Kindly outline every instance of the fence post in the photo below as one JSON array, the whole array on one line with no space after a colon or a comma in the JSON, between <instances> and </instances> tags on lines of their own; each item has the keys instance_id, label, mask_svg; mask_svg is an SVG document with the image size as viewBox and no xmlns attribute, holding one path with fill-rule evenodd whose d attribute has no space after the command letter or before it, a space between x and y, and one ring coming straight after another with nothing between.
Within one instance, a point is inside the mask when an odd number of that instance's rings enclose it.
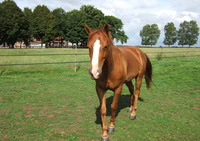
<instances>
[{"instance_id":1,"label":"fence post","mask_svg":"<svg viewBox=\"0 0 200 141\"><path fill-rule=\"evenodd\" d=\"M75 65L74 63L75 69L75 73L77 70L77 46L75 46Z\"/></svg>"}]
</instances>

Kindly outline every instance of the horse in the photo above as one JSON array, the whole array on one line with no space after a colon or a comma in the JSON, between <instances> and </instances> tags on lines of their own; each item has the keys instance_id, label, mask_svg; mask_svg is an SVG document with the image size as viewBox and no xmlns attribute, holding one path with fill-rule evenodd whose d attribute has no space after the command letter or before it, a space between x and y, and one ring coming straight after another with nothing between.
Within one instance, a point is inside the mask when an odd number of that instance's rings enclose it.
<instances>
[{"instance_id":1,"label":"horse","mask_svg":"<svg viewBox=\"0 0 200 141\"><path fill-rule=\"evenodd\" d=\"M152 81L152 67L151 63L149 59L145 53L139 49L135 47L127 46L118 47L114 46L113 41L111 34L109 30L109 25L107 24L102 28L94 30L89 27L85 24L85 29L88 34L88 40L87 45L89 49L90 64L89 73L92 79L94 79L96 83L96 92L98 96L100 104L100 112L102 124L102 141L108 141L109 139L108 132L111 133L114 131L116 118L115 116L118 106L118 102L120 95L122 91L123 84L126 84L128 88L131 95L130 106L128 110L130 113L130 119L132 120L136 119L137 102L140 94L140 90L142 83L142 79L145 75L146 85L149 89ZM106 120L106 90L110 90L114 92L113 101L111 105L111 115L109 127L107 127ZM134 87L132 81L135 77L135 92Z\"/></svg>"}]
</instances>

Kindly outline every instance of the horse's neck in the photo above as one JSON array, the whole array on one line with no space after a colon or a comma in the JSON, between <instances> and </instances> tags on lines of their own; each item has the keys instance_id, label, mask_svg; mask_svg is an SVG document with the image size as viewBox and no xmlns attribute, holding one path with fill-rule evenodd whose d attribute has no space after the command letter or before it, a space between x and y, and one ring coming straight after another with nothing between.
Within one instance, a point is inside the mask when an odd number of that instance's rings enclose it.
<instances>
[{"instance_id":1,"label":"horse's neck","mask_svg":"<svg viewBox=\"0 0 200 141\"><path fill-rule=\"evenodd\" d=\"M115 65L117 64L113 62L116 60L119 60L117 58L119 57L121 52L120 53L119 49L115 46L114 45L110 47L112 48L110 49L107 61L108 62L108 66L107 66L110 70L114 68L114 64Z\"/></svg>"},{"instance_id":2,"label":"horse's neck","mask_svg":"<svg viewBox=\"0 0 200 141\"><path fill-rule=\"evenodd\" d=\"M117 47L114 46L113 45L109 51L109 54L107 59L105 61L103 68L103 72L102 72L105 79L106 81L109 77L111 72L112 73L114 71L116 71L116 66L120 64L116 64L115 60L119 60L118 57L120 54L121 53Z\"/></svg>"}]
</instances>

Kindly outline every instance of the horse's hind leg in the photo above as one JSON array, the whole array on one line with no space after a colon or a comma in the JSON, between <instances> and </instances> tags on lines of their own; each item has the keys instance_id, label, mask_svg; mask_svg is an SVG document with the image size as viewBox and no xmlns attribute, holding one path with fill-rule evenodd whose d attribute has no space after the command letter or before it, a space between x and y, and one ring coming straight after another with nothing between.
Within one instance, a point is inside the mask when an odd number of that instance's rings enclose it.
<instances>
[{"instance_id":1,"label":"horse's hind leg","mask_svg":"<svg viewBox=\"0 0 200 141\"><path fill-rule=\"evenodd\" d=\"M138 76L137 78L136 76L136 85L135 83L136 89L133 95L133 98L131 98L133 105L130 118L132 120L136 119L136 115L137 105L138 98L140 94L140 90L142 83L142 76Z\"/></svg>"},{"instance_id":2,"label":"horse's hind leg","mask_svg":"<svg viewBox=\"0 0 200 141\"><path fill-rule=\"evenodd\" d=\"M132 112L133 107L134 103L134 97L135 99L134 92L134 84L133 86L132 81L128 81L127 83L126 81L126 84L129 90L131 96L130 107L127 112Z\"/></svg>"}]
</instances>

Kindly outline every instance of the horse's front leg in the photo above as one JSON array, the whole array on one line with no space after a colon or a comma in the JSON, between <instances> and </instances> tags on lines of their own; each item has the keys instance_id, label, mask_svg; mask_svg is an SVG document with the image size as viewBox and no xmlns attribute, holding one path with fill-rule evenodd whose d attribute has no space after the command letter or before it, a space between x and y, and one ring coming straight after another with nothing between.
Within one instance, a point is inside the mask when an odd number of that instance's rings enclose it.
<instances>
[{"instance_id":1,"label":"horse's front leg","mask_svg":"<svg viewBox=\"0 0 200 141\"><path fill-rule=\"evenodd\" d=\"M102 140L104 141L108 141L109 139L108 134L107 130L108 131L107 125L106 122L106 90L103 89L97 86L96 87L97 95L98 95L100 103L100 111L102 123Z\"/></svg>"},{"instance_id":2,"label":"horse's front leg","mask_svg":"<svg viewBox=\"0 0 200 141\"><path fill-rule=\"evenodd\" d=\"M116 90L115 88L114 94L113 101L111 105L111 108L112 112L110 121L109 130L110 133L114 131L114 124L116 120L116 117L115 117L118 106L118 102L120 95L122 91L122 85L120 85Z\"/></svg>"}]
</instances>

